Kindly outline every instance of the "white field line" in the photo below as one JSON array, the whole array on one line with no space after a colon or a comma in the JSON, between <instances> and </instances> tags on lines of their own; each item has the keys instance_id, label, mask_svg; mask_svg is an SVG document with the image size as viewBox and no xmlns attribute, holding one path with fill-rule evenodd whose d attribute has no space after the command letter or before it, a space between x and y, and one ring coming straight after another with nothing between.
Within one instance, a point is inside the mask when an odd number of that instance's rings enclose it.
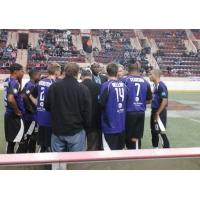
<instances>
[{"instance_id":1,"label":"white field line","mask_svg":"<svg viewBox=\"0 0 200 200\"><path fill-rule=\"evenodd\" d=\"M183 118L186 119L199 123L200 123L200 120L188 118Z\"/></svg>"}]
</instances>

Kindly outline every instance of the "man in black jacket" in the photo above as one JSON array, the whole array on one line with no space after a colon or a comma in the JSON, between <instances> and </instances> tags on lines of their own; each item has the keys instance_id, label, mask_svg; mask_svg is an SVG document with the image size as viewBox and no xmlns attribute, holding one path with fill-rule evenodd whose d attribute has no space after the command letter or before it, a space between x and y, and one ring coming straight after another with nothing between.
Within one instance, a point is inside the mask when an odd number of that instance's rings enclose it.
<instances>
[{"instance_id":1,"label":"man in black jacket","mask_svg":"<svg viewBox=\"0 0 200 200\"><path fill-rule=\"evenodd\" d=\"M50 111L52 118L52 126L53 132L51 140L51 147L53 152L57 152L68 151L70 152L75 151L84 151L86 146L86 135L85 130L89 129L91 124L91 100L90 93L88 89L85 85L78 83L77 79L79 71L79 66L75 63L68 63L65 67L65 78L62 80L57 82L50 87L45 100L45 106L46 110Z\"/></svg>"},{"instance_id":2,"label":"man in black jacket","mask_svg":"<svg viewBox=\"0 0 200 200\"><path fill-rule=\"evenodd\" d=\"M92 77L92 81L100 85L107 81L107 77L100 74L99 74L101 70L101 68L99 64L95 63L91 65Z\"/></svg>"},{"instance_id":3,"label":"man in black jacket","mask_svg":"<svg viewBox=\"0 0 200 200\"><path fill-rule=\"evenodd\" d=\"M82 84L86 85L88 88L90 92L92 100L92 117L91 128L87 130L86 129L87 141L87 149L88 151L101 150L102 148L102 140L100 126L100 116L101 118L100 111L98 102L98 98L100 93L100 88L98 84L92 81L92 71L91 73L90 69L83 69L81 73Z\"/></svg>"}]
</instances>

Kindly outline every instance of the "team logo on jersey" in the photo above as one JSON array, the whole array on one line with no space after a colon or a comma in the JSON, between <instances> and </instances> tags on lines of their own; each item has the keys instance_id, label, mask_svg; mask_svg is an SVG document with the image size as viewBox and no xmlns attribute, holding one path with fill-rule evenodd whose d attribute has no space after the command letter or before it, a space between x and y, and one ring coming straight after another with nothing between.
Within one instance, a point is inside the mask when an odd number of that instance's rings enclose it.
<instances>
[{"instance_id":1,"label":"team logo on jersey","mask_svg":"<svg viewBox=\"0 0 200 200\"><path fill-rule=\"evenodd\" d=\"M162 96L166 96L166 93L164 92L161 93Z\"/></svg>"},{"instance_id":2,"label":"team logo on jersey","mask_svg":"<svg viewBox=\"0 0 200 200\"><path fill-rule=\"evenodd\" d=\"M122 107L122 103L118 103L118 108L121 109Z\"/></svg>"},{"instance_id":3,"label":"team logo on jersey","mask_svg":"<svg viewBox=\"0 0 200 200\"><path fill-rule=\"evenodd\" d=\"M26 93L27 95L30 94L30 90L27 90Z\"/></svg>"},{"instance_id":4,"label":"team logo on jersey","mask_svg":"<svg viewBox=\"0 0 200 200\"><path fill-rule=\"evenodd\" d=\"M17 94L18 90L15 88L14 90L13 88L13 93L16 94Z\"/></svg>"},{"instance_id":5,"label":"team logo on jersey","mask_svg":"<svg viewBox=\"0 0 200 200\"><path fill-rule=\"evenodd\" d=\"M138 102L139 102L139 97L135 97L135 101Z\"/></svg>"}]
</instances>

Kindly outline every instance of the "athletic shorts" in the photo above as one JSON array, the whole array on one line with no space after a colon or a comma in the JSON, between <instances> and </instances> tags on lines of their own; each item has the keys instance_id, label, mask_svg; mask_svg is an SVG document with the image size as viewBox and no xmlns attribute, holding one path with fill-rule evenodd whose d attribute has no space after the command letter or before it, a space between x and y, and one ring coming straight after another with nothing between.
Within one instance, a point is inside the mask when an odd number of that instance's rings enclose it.
<instances>
[{"instance_id":1,"label":"athletic shorts","mask_svg":"<svg viewBox=\"0 0 200 200\"><path fill-rule=\"evenodd\" d=\"M120 150L124 148L125 144L125 134L123 133L107 134L105 132L104 135L105 141L111 150ZM104 145L104 149L105 151L105 147Z\"/></svg>"},{"instance_id":2,"label":"athletic shorts","mask_svg":"<svg viewBox=\"0 0 200 200\"><path fill-rule=\"evenodd\" d=\"M127 112L126 119L126 140L131 140L132 138L141 139L143 137L144 127L145 117L145 113L143 112L129 112L128 114Z\"/></svg>"},{"instance_id":3,"label":"athletic shorts","mask_svg":"<svg viewBox=\"0 0 200 200\"><path fill-rule=\"evenodd\" d=\"M4 117L4 121L5 137L7 142L20 142L22 139L24 135L24 123L22 118L14 114L5 114Z\"/></svg>"},{"instance_id":4,"label":"athletic shorts","mask_svg":"<svg viewBox=\"0 0 200 200\"><path fill-rule=\"evenodd\" d=\"M38 135L38 139L37 141L38 145L42 146L43 147L47 147L45 148L51 147L51 141L52 129L51 127L39 126Z\"/></svg>"},{"instance_id":5,"label":"athletic shorts","mask_svg":"<svg viewBox=\"0 0 200 200\"><path fill-rule=\"evenodd\" d=\"M156 131L160 132L160 129L158 124L157 121L153 120L155 119L155 113L157 112L152 111L151 114L151 130L156 132ZM166 109L162 111L159 116L160 116L160 119L164 127L166 128L167 122L167 111Z\"/></svg>"}]
</instances>

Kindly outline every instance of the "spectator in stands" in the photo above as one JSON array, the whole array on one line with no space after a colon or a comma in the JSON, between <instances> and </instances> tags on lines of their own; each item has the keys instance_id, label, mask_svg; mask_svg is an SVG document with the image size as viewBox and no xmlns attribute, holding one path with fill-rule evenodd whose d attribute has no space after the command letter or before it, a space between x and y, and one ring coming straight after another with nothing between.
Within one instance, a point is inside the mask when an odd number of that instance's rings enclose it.
<instances>
[{"instance_id":1,"label":"spectator in stands","mask_svg":"<svg viewBox=\"0 0 200 200\"><path fill-rule=\"evenodd\" d=\"M167 67L168 75L171 75L172 68L169 66Z\"/></svg>"},{"instance_id":2,"label":"spectator in stands","mask_svg":"<svg viewBox=\"0 0 200 200\"><path fill-rule=\"evenodd\" d=\"M53 132L51 142L52 151L55 152L70 151L68 152L77 151L84 151L86 148L86 135L85 130L89 129L91 125L91 98L90 93L88 89L85 85L81 84L77 81L79 70L79 66L75 63L68 63L65 68L65 78L62 80L57 82L50 87L47 95L45 99L45 108L51 112L52 120L52 126Z\"/></svg>"},{"instance_id":3,"label":"spectator in stands","mask_svg":"<svg viewBox=\"0 0 200 200\"><path fill-rule=\"evenodd\" d=\"M94 47L93 50L93 54L94 56L98 56L99 54L99 49L96 47Z\"/></svg>"},{"instance_id":4,"label":"spectator in stands","mask_svg":"<svg viewBox=\"0 0 200 200\"><path fill-rule=\"evenodd\" d=\"M100 65L96 63L95 63L91 65L92 76L92 80L98 84L100 85L105 82L107 81L107 77L104 76L99 74L101 69L100 70Z\"/></svg>"},{"instance_id":5,"label":"spectator in stands","mask_svg":"<svg viewBox=\"0 0 200 200\"><path fill-rule=\"evenodd\" d=\"M162 63L162 57L161 56L157 56L157 63L160 64Z\"/></svg>"},{"instance_id":6,"label":"spectator in stands","mask_svg":"<svg viewBox=\"0 0 200 200\"><path fill-rule=\"evenodd\" d=\"M92 81L92 73L90 69L83 69L81 72L81 76L82 84L86 85L88 88L90 92L92 100L92 117L91 126L87 131L86 129L87 141L87 150L101 150L102 148L102 139L100 125L100 110L98 104L98 97L100 92L100 88L98 84Z\"/></svg>"}]
</instances>

